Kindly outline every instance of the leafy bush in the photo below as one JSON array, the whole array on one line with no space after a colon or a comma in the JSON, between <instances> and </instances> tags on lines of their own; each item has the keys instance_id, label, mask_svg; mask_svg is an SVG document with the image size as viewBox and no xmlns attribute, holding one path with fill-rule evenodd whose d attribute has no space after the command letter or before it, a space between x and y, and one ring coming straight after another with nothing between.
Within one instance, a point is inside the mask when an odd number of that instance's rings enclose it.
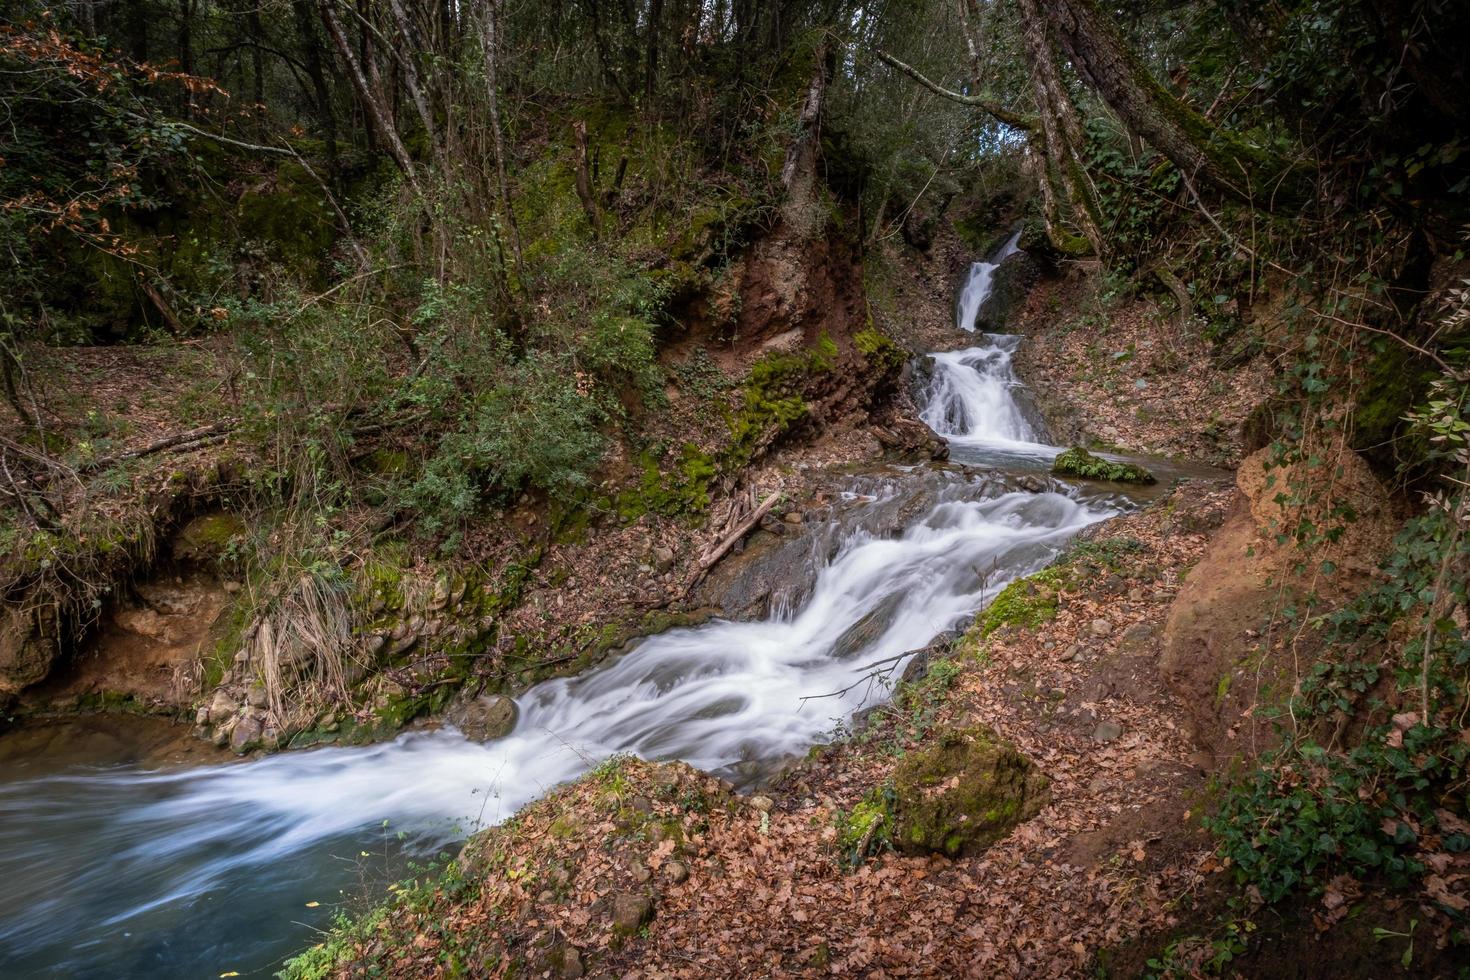
<instances>
[{"instance_id":1,"label":"leafy bush","mask_svg":"<svg viewBox=\"0 0 1470 980\"><path fill-rule=\"evenodd\" d=\"M411 493L432 522L469 516L481 492L497 493L503 498L528 486L551 493L562 493L585 482L587 471L596 463L605 442L597 429L598 410L579 385L569 360L545 354L533 354L511 368L505 378L477 397L464 428L445 435Z\"/></svg>"},{"instance_id":2,"label":"leafy bush","mask_svg":"<svg viewBox=\"0 0 1470 980\"><path fill-rule=\"evenodd\" d=\"M1470 852L1469 742L1464 738L1465 704L1470 692L1470 641L1460 611L1470 599L1470 505L1460 474L1470 477L1470 427L1464 421L1467 386L1440 385L1437 396L1412 417L1456 474L1451 485L1460 492L1431 494L1428 512L1406 524L1382 568L1382 581L1339 610L1315 621L1324 630L1323 649L1339 652L1337 658L1317 663L1301 680L1287 707L1292 724L1283 728L1283 745L1263 761L1263 767L1231 791L1218 815L1208 821L1240 875L1271 901L1340 871L1359 877L1375 875L1394 886L1410 885L1423 874L1433 852ZM1359 735L1342 746L1338 738L1355 718L1367 721ZM1442 882L1428 891L1451 908L1464 899L1445 893ZM1387 691L1379 679L1393 676Z\"/></svg>"}]
</instances>

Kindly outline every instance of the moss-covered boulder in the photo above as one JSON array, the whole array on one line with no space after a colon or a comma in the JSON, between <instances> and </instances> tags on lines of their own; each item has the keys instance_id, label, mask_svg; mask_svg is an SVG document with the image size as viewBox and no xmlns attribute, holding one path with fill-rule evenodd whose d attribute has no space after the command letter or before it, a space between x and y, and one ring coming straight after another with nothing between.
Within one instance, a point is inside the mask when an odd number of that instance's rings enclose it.
<instances>
[{"instance_id":1,"label":"moss-covered boulder","mask_svg":"<svg viewBox=\"0 0 1470 980\"><path fill-rule=\"evenodd\" d=\"M1016 825L1035 816L1049 801L1048 781L1023 754L988 728L980 726L938 733L931 745L903 759L893 777L894 811L893 846L906 853L940 852L952 857L978 853L1009 833Z\"/></svg>"},{"instance_id":2,"label":"moss-covered boulder","mask_svg":"<svg viewBox=\"0 0 1470 980\"><path fill-rule=\"evenodd\" d=\"M1153 484L1157 480L1147 469L1134 464L1111 461L1097 456L1080 447L1072 447L1055 458L1051 471L1053 475L1138 484Z\"/></svg>"},{"instance_id":3,"label":"moss-covered boulder","mask_svg":"<svg viewBox=\"0 0 1470 980\"><path fill-rule=\"evenodd\" d=\"M172 548L175 558L182 561L210 562L221 558L233 542L245 535L246 528L243 522L235 515L223 512L216 512L196 516L185 524L173 541Z\"/></svg>"}]
</instances>

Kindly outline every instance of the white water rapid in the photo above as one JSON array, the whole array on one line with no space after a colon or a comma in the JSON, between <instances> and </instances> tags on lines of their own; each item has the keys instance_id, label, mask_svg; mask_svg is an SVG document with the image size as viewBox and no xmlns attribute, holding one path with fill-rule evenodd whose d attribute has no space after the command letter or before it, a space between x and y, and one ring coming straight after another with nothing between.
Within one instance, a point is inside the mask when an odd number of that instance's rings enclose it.
<instances>
[{"instance_id":1,"label":"white water rapid","mask_svg":"<svg viewBox=\"0 0 1470 980\"><path fill-rule=\"evenodd\" d=\"M699 767L741 775L762 771L822 740L861 706L887 695L884 686L866 682L876 663L918 649L967 620L1009 580L1045 565L1081 528L1114 514L1124 502L1107 495L1010 492L1004 481L948 468L921 467L855 479L851 493L807 533L830 535L807 598L761 622L715 621L650 637L625 654L580 676L543 682L520 696L521 717L511 736L486 744L472 744L451 729L407 734L388 744L285 753L250 762L151 773L132 766L73 768L40 776L0 771L0 956L4 975L207 976L268 971L328 923L331 908L362 874L378 883L401 868L404 848L422 854L511 815L517 808L617 752L686 760ZM947 438L1024 446L1037 436L1013 397L1009 340L994 337L987 346L936 356L935 380L923 418Z\"/></svg>"}]
</instances>

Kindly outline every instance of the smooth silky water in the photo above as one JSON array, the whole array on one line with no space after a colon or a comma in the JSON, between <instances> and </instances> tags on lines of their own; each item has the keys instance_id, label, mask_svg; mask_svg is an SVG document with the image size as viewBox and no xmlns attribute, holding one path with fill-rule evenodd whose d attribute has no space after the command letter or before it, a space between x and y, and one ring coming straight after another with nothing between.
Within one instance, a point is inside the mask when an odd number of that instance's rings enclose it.
<instances>
[{"instance_id":1,"label":"smooth silky water","mask_svg":"<svg viewBox=\"0 0 1470 980\"><path fill-rule=\"evenodd\" d=\"M502 821L526 803L617 753L686 761L748 784L827 736L858 709L889 694L887 684L870 680L876 662L901 671L904 657L966 621L1005 584L1050 562L1078 531L1133 505L1118 493L1057 484L1059 492L1020 492L960 467L920 467L855 478L826 521L807 529L817 543L810 589L763 621L711 623L662 633L580 676L543 682L521 695L518 727L505 739L475 745L451 729L410 733L386 744L285 753L249 762L184 766L102 757L79 763L69 752L20 762L0 756L0 975L214 977L224 972L267 975L329 925L335 908L359 909L412 861L456 845L470 831ZM988 334L980 346L936 356L923 418L950 442L957 460L1011 469L1035 469L1054 455L1009 369L1015 338ZM959 325L970 326L1000 257L970 278L957 311ZM860 645L839 642L858 621L878 615L882 625ZM917 502L918 511L893 532L891 518Z\"/></svg>"}]
</instances>

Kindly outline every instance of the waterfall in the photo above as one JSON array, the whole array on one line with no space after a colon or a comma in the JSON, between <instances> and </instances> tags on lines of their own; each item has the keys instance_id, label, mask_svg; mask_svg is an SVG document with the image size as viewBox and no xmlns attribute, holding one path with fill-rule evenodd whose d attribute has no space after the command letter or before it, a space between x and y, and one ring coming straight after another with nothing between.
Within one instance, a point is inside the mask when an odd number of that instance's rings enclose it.
<instances>
[{"instance_id":1,"label":"waterfall","mask_svg":"<svg viewBox=\"0 0 1470 980\"><path fill-rule=\"evenodd\" d=\"M580 676L543 681L520 696L517 728L506 738L480 745L450 729L406 734L390 743L286 753L250 762L159 772L128 765L35 775L0 772L0 958L16 974L199 976L268 968L330 924L333 907L372 862L374 880L383 881L407 860L509 817L522 806L616 753L683 761L730 776L763 771L823 740L857 709L887 695L887 683L873 677L874 663L890 663L895 677L909 653L968 620L1008 582L1047 564L1080 529L1119 512L1115 497L1087 497L1084 491L1022 493L948 469L909 470L882 493L848 492L846 505L807 529L823 543L810 591L757 622L715 621L654 636ZM922 418L956 447L1000 447L1000 458L1014 466L1044 437L1025 411L1010 364L1017 337L983 334L984 344L935 356ZM970 330L1000 261L1017 249L1014 235L990 263L975 263L959 300L960 325ZM897 537L883 530L885 519L917 501L923 506ZM939 491L915 498L924 480L939 482Z\"/></svg>"},{"instance_id":2,"label":"waterfall","mask_svg":"<svg viewBox=\"0 0 1470 980\"><path fill-rule=\"evenodd\" d=\"M971 265L966 281L958 296L956 306L956 325L963 330L974 332L977 315L992 289L994 273L1008 257L1020 251L1018 244L1022 232L1018 229L989 261L977 261Z\"/></svg>"},{"instance_id":3,"label":"waterfall","mask_svg":"<svg viewBox=\"0 0 1470 980\"><path fill-rule=\"evenodd\" d=\"M953 444L965 444L1035 446L1040 436L1016 396L1021 387L1014 375L1010 359L1021 338L1011 335L983 335L987 341L985 345L952 352L934 354L929 390L920 417L930 428Z\"/></svg>"},{"instance_id":4,"label":"waterfall","mask_svg":"<svg viewBox=\"0 0 1470 980\"><path fill-rule=\"evenodd\" d=\"M919 417L937 434L948 440L956 459L977 448L1000 449L1033 457L1051 457L1057 450L1044 444L1045 434L1041 421L1022 398L1025 388L1014 375L1011 359L1022 338L1004 334L980 334L984 342L962 350L931 354L930 379ZM1011 236L990 261L973 263L957 304L957 325L973 334L976 315L991 294L994 272L1007 257L1018 252L1019 230Z\"/></svg>"}]
</instances>

